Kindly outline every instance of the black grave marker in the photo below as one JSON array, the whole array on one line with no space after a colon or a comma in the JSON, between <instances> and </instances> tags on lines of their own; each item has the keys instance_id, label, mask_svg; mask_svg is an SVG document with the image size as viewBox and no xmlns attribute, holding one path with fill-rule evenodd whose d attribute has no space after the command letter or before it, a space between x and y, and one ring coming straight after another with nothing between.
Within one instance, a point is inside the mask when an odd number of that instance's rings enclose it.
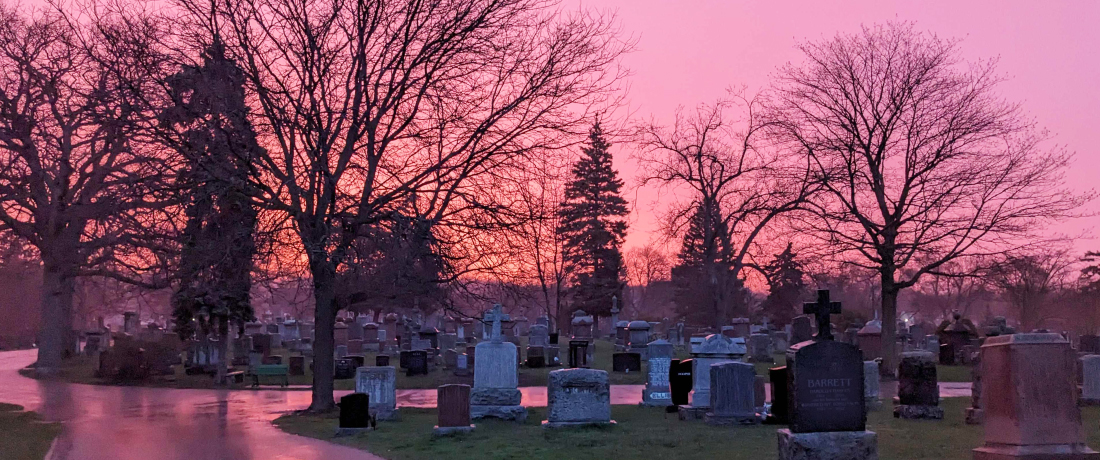
<instances>
[{"instance_id":1,"label":"black grave marker","mask_svg":"<svg viewBox=\"0 0 1100 460\"><path fill-rule=\"evenodd\" d=\"M669 369L669 379L672 403L676 406L687 405L689 401L689 395L693 387L693 360L688 359L686 360L672 360Z\"/></svg>"}]
</instances>

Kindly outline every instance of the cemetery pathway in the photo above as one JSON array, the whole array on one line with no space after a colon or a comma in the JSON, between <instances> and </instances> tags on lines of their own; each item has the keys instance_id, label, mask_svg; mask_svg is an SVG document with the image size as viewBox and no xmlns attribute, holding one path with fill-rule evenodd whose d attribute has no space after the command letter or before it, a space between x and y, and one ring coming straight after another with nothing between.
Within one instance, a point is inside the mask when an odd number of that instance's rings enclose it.
<instances>
[{"instance_id":1,"label":"cemetery pathway","mask_svg":"<svg viewBox=\"0 0 1100 460\"><path fill-rule=\"evenodd\" d=\"M366 452L321 441L287 434L274 427L270 422L286 411L308 407L310 392L265 390L256 391L190 390L132 387L98 386L35 380L18 375L17 371L36 360L36 350L0 352L0 401L18 404L40 413L45 420L63 422L63 431L55 442L47 460L101 460L158 459L173 460L220 459L306 460L381 459Z\"/></svg>"}]
</instances>

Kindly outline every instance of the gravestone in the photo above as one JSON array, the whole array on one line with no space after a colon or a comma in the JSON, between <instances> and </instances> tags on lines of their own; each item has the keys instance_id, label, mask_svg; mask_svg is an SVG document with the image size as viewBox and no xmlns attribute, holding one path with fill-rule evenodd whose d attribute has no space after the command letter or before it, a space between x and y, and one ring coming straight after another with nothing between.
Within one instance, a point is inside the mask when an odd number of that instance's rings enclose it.
<instances>
[{"instance_id":1,"label":"gravestone","mask_svg":"<svg viewBox=\"0 0 1100 460\"><path fill-rule=\"evenodd\" d=\"M1041 459L1046 460L1098 459L1100 454L1086 446L1074 380L1074 357L1069 342L1059 334L1031 333L990 337L985 340L981 350L983 423L985 428L984 445L972 451L974 460Z\"/></svg>"},{"instance_id":2,"label":"gravestone","mask_svg":"<svg viewBox=\"0 0 1100 460\"><path fill-rule=\"evenodd\" d=\"M471 424L470 411L470 400L471 386L458 384L441 385L437 391L438 423L433 429L433 435L442 436L460 433L467 433L475 429L475 425Z\"/></svg>"},{"instance_id":3,"label":"gravestone","mask_svg":"<svg viewBox=\"0 0 1100 460\"><path fill-rule=\"evenodd\" d=\"M527 358L525 362L528 368L538 368L545 367L546 363L545 356L545 347L541 346L527 347Z\"/></svg>"},{"instance_id":4,"label":"gravestone","mask_svg":"<svg viewBox=\"0 0 1100 460\"><path fill-rule=\"evenodd\" d=\"M650 340L650 333L651 327L649 323L645 321L631 321L627 325L629 342L627 344L629 352L640 354L640 359L645 359L646 348Z\"/></svg>"},{"instance_id":5,"label":"gravestone","mask_svg":"<svg viewBox=\"0 0 1100 460\"><path fill-rule=\"evenodd\" d=\"M750 425L759 423L759 419L756 413L755 383L756 379L755 369L752 364L740 362L724 362L711 365L709 369L711 392L711 400L708 411L705 416L705 422L709 425L715 426L736 425Z\"/></svg>"},{"instance_id":6,"label":"gravestone","mask_svg":"<svg viewBox=\"0 0 1100 460\"><path fill-rule=\"evenodd\" d=\"M408 359L406 371L406 376L427 375L428 373L428 355L426 350L416 350L408 352Z\"/></svg>"},{"instance_id":7,"label":"gravestone","mask_svg":"<svg viewBox=\"0 0 1100 460\"><path fill-rule=\"evenodd\" d=\"M588 356L589 340L570 340L569 345L569 368L588 368Z\"/></svg>"},{"instance_id":8,"label":"gravestone","mask_svg":"<svg viewBox=\"0 0 1100 460\"><path fill-rule=\"evenodd\" d=\"M710 403L710 376L709 369L710 365L724 362L739 361L746 352L746 346L743 338L732 338L719 334L711 334L697 347L692 352L694 366L693 373L694 379L692 393L690 397L690 406L683 406L679 408L681 418L687 420L703 418Z\"/></svg>"},{"instance_id":9,"label":"gravestone","mask_svg":"<svg viewBox=\"0 0 1100 460\"><path fill-rule=\"evenodd\" d=\"M771 354L771 337L766 334L751 334L748 341L748 345L750 352L750 361L756 363L774 363L774 359Z\"/></svg>"},{"instance_id":10,"label":"gravestone","mask_svg":"<svg viewBox=\"0 0 1100 460\"><path fill-rule=\"evenodd\" d=\"M1082 387L1080 402L1083 405L1100 405L1100 355L1091 354L1091 355L1082 356L1079 360L1081 365Z\"/></svg>"},{"instance_id":11,"label":"gravestone","mask_svg":"<svg viewBox=\"0 0 1100 460\"><path fill-rule=\"evenodd\" d=\"M300 376L305 374L305 356L290 356L288 359L288 371L289 375L294 376Z\"/></svg>"},{"instance_id":12,"label":"gravestone","mask_svg":"<svg viewBox=\"0 0 1100 460\"><path fill-rule=\"evenodd\" d=\"M671 367L673 352L673 344L662 339L648 343L647 376L646 386L643 391L642 404L648 406L668 406L672 404L672 400L670 384L671 374Z\"/></svg>"},{"instance_id":13,"label":"gravestone","mask_svg":"<svg viewBox=\"0 0 1100 460\"><path fill-rule=\"evenodd\" d=\"M448 349L443 352L443 369L454 369L456 365L458 353L453 349Z\"/></svg>"},{"instance_id":14,"label":"gravestone","mask_svg":"<svg viewBox=\"0 0 1100 460\"><path fill-rule=\"evenodd\" d=\"M343 380L350 379L354 377L357 369L355 361L346 357L335 359L334 379L339 380Z\"/></svg>"},{"instance_id":15,"label":"gravestone","mask_svg":"<svg viewBox=\"0 0 1100 460\"><path fill-rule=\"evenodd\" d=\"M541 324L536 324L530 327L528 345L530 347L541 346L545 346L549 345L549 335L548 326Z\"/></svg>"},{"instance_id":16,"label":"gravestone","mask_svg":"<svg viewBox=\"0 0 1100 460\"><path fill-rule=\"evenodd\" d=\"M882 330L881 321L871 320L856 333L856 341L862 353L864 361L871 361L877 359L882 358Z\"/></svg>"},{"instance_id":17,"label":"gravestone","mask_svg":"<svg viewBox=\"0 0 1100 460\"><path fill-rule=\"evenodd\" d=\"M683 406L689 404L689 396L691 392L694 381L693 372L694 364L692 359L685 360L671 360L669 371L669 386L671 394L671 401L674 406Z\"/></svg>"},{"instance_id":18,"label":"gravestone","mask_svg":"<svg viewBox=\"0 0 1100 460\"><path fill-rule=\"evenodd\" d=\"M793 318L791 326L791 337L790 341L791 345L812 339L812 319L808 316L803 315Z\"/></svg>"},{"instance_id":19,"label":"gravestone","mask_svg":"<svg viewBox=\"0 0 1100 460\"><path fill-rule=\"evenodd\" d=\"M944 412L942 408L938 406L939 396L936 363L932 354L925 352L910 352L902 354L898 370L898 395L895 401L894 414L895 418L942 420Z\"/></svg>"},{"instance_id":20,"label":"gravestone","mask_svg":"<svg viewBox=\"0 0 1100 460\"><path fill-rule=\"evenodd\" d=\"M364 340L358 339L353 339L347 341L347 353L353 355L358 355L363 353Z\"/></svg>"},{"instance_id":21,"label":"gravestone","mask_svg":"<svg viewBox=\"0 0 1100 460\"><path fill-rule=\"evenodd\" d=\"M470 372L468 362L468 357L465 353L456 355L456 362L454 370L454 375L459 376L468 376Z\"/></svg>"},{"instance_id":22,"label":"gravestone","mask_svg":"<svg viewBox=\"0 0 1100 460\"><path fill-rule=\"evenodd\" d=\"M806 341L792 345L787 352L787 382L789 402L789 428L778 430L778 458L782 460L805 459L838 460L858 460L877 459L877 434L866 429L863 364L861 351L855 345L834 341L830 323L830 314L840 314L840 303L830 301L829 290L819 290L817 302L805 304L803 313L815 315L819 330L812 341Z\"/></svg>"},{"instance_id":23,"label":"gravestone","mask_svg":"<svg viewBox=\"0 0 1100 460\"><path fill-rule=\"evenodd\" d=\"M550 428L595 425L608 425L616 423L611 420L610 388L607 371L588 369L562 369L550 372L548 386L547 419L542 422L543 428Z\"/></svg>"},{"instance_id":24,"label":"gravestone","mask_svg":"<svg viewBox=\"0 0 1100 460\"><path fill-rule=\"evenodd\" d=\"M631 372L641 372L641 354L632 352L624 352L622 353L613 353L613 371L616 372L626 373Z\"/></svg>"},{"instance_id":25,"label":"gravestone","mask_svg":"<svg viewBox=\"0 0 1100 460\"><path fill-rule=\"evenodd\" d=\"M880 392L880 378L879 365L877 361L864 361L864 393L866 408L869 411L876 410L881 407Z\"/></svg>"},{"instance_id":26,"label":"gravestone","mask_svg":"<svg viewBox=\"0 0 1100 460\"><path fill-rule=\"evenodd\" d=\"M490 417L523 422L527 415L526 409L520 405L522 397L519 389L517 368L518 364L517 347L514 343L504 341L501 332L501 321L500 304L495 304L493 310L493 320L490 340L476 344L476 358L474 362L474 384L471 394L471 414L474 419Z\"/></svg>"},{"instance_id":27,"label":"gravestone","mask_svg":"<svg viewBox=\"0 0 1100 460\"><path fill-rule=\"evenodd\" d=\"M390 366L390 355L380 354L375 357L375 366L382 367L386 366Z\"/></svg>"},{"instance_id":28,"label":"gravestone","mask_svg":"<svg viewBox=\"0 0 1100 460\"><path fill-rule=\"evenodd\" d=\"M971 370L972 377L971 390L971 406L965 409L965 423L971 425L982 425L983 413L981 406L982 380L981 375L981 354L980 352L974 366Z\"/></svg>"},{"instance_id":29,"label":"gravestone","mask_svg":"<svg viewBox=\"0 0 1100 460\"><path fill-rule=\"evenodd\" d=\"M338 404L339 408L339 422L337 436L346 436L351 435L371 429L370 404L370 400L369 395L361 393L353 393L348 395L343 396Z\"/></svg>"},{"instance_id":30,"label":"gravestone","mask_svg":"<svg viewBox=\"0 0 1100 460\"><path fill-rule=\"evenodd\" d=\"M771 392L772 401L770 413L764 423L771 424L785 425L789 423L789 417L790 409L787 379L788 374L786 365L769 369L769 379L772 391Z\"/></svg>"},{"instance_id":31,"label":"gravestone","mask_svg":"<svg viewBox=\"0 0 1100 460\"><path fill-rule=\"evenodd\" d=\"M338 345L335 349L334 355L337 359L342 358L348 355L349 351L347 345Z\"/></svg>"},{"instance_id":32,"label":"gravestone","mask_svg":"<svg viewBox=\"0 0 1100 460\"><path fill-rule=\"evenodd\" d=\"M1078 351L1081 353L1092 354L1100 354L1100 336L1091 334L1080 335L1079 342L1079 347Z\"/></svg>"},{"instance_id":33,"label":"gravestone","mask_svg":"<svg viewBox=\"0 0 1100 460\"><path fill-rule=\"evenodd\" d=\"M396 369L390 365L380 367L361 367L356 370L355 377L355 392L369 394L371 411L378 420L396 420L398 414L396 406L396 389L395 385L396 375Z\"/></svg>"},{"instance_id":34,"label":"gravestone","mask_svg":"<svg viewBox=\"0 0 1100 460\"><path fill-rule=\"evenodd\" d=\"M747 318L733 318L731 321L731 338L746 338L750 336L751 332L751 321ZM726 330L724 326L723 328L724 332Z\"/></svg>"}]
</instances>

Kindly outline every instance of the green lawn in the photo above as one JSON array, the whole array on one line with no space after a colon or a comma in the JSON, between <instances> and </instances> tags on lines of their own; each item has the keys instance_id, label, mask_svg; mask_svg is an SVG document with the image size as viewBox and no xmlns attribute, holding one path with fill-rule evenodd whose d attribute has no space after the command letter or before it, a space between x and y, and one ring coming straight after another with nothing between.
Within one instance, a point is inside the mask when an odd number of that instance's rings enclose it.
<instances>
[{"instance_id":1,"label":"green lawn","mask_svg":"<svg viewBox=\"0 0 1100 460\"><path fill-rule=\"evenodd\" d=\"M476 421L478 427L474 433L457 437L434 439L431 434L437 415L435 410L401 408L401 422L381 422L377 431L346 438L333 438L337 423L337 416L287 415L273 422L287 432L360 448L389 459L498 459L513 458L536 459L580 458L585 459L650 459L654 458L763 460L776 458L776 426L732 427L719 428L707 426L700 421L680 422L675 415L666 415L662 409L633 406L612 406L612 417L619 423L613 427L544 431L539 425L545 414L545 408L530 408L528 422L521 424L492 420ZM968 460L972 458L971 450L981 444L982 427L964 425L963 414L969 400L965 398L949 398L942 401L947 417L942 421L912 421L893 418L888 404L869 415L869 429L878 433L879 457L885 459L923 459ZM1091 447L1100 446L1100 408L1083 408L1083 422Z\"/></svg>"},{"instance_id":2,"label":"green lawn","mask_svg":"<svg viewBox=\"0 0 1100 460\"><path fill-rule=\"evenodd\" d=\"M6 460L39 460L44 458L50 447L52 440L60 433L61 425L57 423L49 423L41 422L37 414L33 412L23 412L23 407L16 405L0 403L0 456Z\"/></svg>"}]
</instances>

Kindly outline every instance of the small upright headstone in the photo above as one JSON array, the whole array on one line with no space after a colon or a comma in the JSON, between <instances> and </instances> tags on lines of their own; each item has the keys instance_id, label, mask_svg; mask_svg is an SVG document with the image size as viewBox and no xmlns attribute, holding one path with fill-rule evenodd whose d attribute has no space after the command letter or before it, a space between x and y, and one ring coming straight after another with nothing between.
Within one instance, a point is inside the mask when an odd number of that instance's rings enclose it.
<instances>
[{"instance_id":1,"label":"small upright headstone","mask_svg":"<svg viewBox=\"0 0 1100 460\"><path fill-rule=\"evenodd\" d=\"M361 367L356 370L355 381L355 392L370 395L370 408L377 420L395 420L397 416L395 383L396 377L396 369L390 365L382 367Z\"/></svg>"},{"instance_id":2,"label":"small upright headstone","mask_svg":"<svg viewBox=\"0 0 1100 460\"><path fill-rule=\"evenodd\" d=\"M433 429L433 435L442 436L460 433L467 433L475 429L475 425L471 424L470 411L470 386L458 384L441 385L437 390L438 424Z\"/></svg>"},{"instance_id":3,"label":"small upright headstone","mask_svg":"<svg viewBox=\"0 0 1100 460\"><path fill-rule=\"evenodd\" d=\"M1082 388L1080 400L1080 404L1091 406L1100 405L1100 355L1090 354L1079 358L1081 366Z\"/></svg>"},{"instance_id":4,"label":"small upright headstone","mask_svg":"<svg viewBox=\"0 0 1100 460\"><path fill-rule=\"evenodd\" d=\"M569 345L569 368L586 368L589 366L587 358L589 354L588 350L590 342L587 340L570 340Z\"/></svg>"},{"instance_id":5,"label":"small upright headstone","mask_svg":"<svg viewBox=\"0 0 1100 460\"><path fill-rule=\"evenodd\" d=\"M1078 352L1088 354L1100 354L1100 336L1092 334L1080 335Z\"/></svg>"},{"instance_id":6,"label":"small upright headstone","mask_svg":"<svg viewBox=\"0 0 1100 460\"><path fill-rule=\"evenodd\" d=\"M764 423L778 425L785 425L789 423L789 417L790 409L787 379L788 375L786 366L782 366L769 369L769 377L771 388L772 403L770 414Z\"/></svg>"},{"instance_id":7,"label":"small upright headstone","mask_svg":"<svg viewBox=\"0 0 1100 460\"><path fill-rule=\"evenodd\" d=\"M983 413L981 406L982 380L981 375L981 355L980 352L974 366L971 370L972 381L971 386L971 406L965 409L965 423L971 425L982 425Z\"/></svg>"},{"instance_id":8,"label":"small upright headstone","mask_svg":"<svg viewBox=\"0 0 1100 460\"><path fill-rule=\"evenodd\" d=\"M791 328L791 345L812 339L812 319L808 316L803 315L793 318Z\"/></svg>"},{"instance_id":9,"label":"small upright headstone","mask_svg":"<svg viewBox=\"0 0 1100 460\"><path fill-rule=\"evenodd\" d=\"M423 350L416 350L408 352L408 361L406 371L406 376L427 375L428 373L428 358L427 351Z\"/></svg>"},{"instance_id":10,"label":"small upright headstone","mask_svg":"<svg viewBox=\"0 0 1100 460\"><path fill-rule=\"evenodd\" d=\"M542 421L543 428L549 428L594 425L607 425L616 423L611 420L610 388L607 371L588 369L562 369L550 372L548 386L547 420Z\"/></svg>"},{"instance_id":11,"label":"small upright headstone","mask_svg":"<svg viewBox=\"0 0 1100 460\"><path fill-rule=\"evenodd\" d=\"M339 380L343 380L350 379L354 377L357 369L355 361L347 357L335 359L334 379Z\"/></svg>"},{"instance_id":12,"label":"small upright headstone","mask_svg":"<svg viewBox=\"0 0 1100 460\"><path fill-rule=\"evenodd\" d=\"M760 421L755 411L755 369L752 364L740 362L724 362L711 365L709 371L711 383L711 400L708 411L705 416L705 420L708 425L747 425L756 424Z\"/></svg>"},{"instance_id":13,"label":"small upright headstone","mask_svg":"<svg viewBox=\"0 0 1100 460\"><path fill-rule=\"evenodd\" d=\"M1100 454L1086 446L1074 380L1074 358L1068 341L1059 334L1043 333L1031 333L988 337L982 346L981 357L983 387L982 394L983 423L985 428L984 446L973 450L974 460L1028 459L1061 460L1096 459Z\"/></svg>"},{"instance_id":14,"label":"small upright headstone","mask_svg":"<svg viewBox=\"0 0 1100 460\"><path fill-rule=\"evenodd\" d=\"M341 398L339 404L339 424L337 436L345 436L354 434L371 429L370 404L370 400L369 395L361 393L352 393Z\"/></svg>"},{"instance_id":15,"label":"small upright headstone","mask_svg":"<svg viewBox=\"0 0 1100 460\"><path fill-rule=\"evenodd\" d=\"M894 416L899 418L912 419L928 419L939 420L943 418L944 413L943 408L939 407L939 396L936 363L932 354L925 352L910 352L903 354L898 370L898 395L894 409Z\"/></svg>"},{"instance_id":16,"label":"small upright headstone","mask_svg":"<svg viewBox=\"0 0 1100 460\"><path fill-rule=\"evenodd\" d=\"M750 358L752 362L759 363L775 363L771 353L772 342L770 335L758 333L749 335L748 345L750 352Z\"/></svg>"},{"instance_id":17,"label":"small upright headstone","mask_svg":"<svg viewBox=\"0 0 1100 460\"><path fill-rule=\"evenodd\" d=\"M649 406L667 406L672 404L672 400L670 384L670 375L673 352L673 344L665 340L661 339L648 343L647 378L646 385L643 391L643 397L642 404Z\"/></svg>"},{"instance_id":18,"label":"small upright headstone","mask_svg":"<svg viewBox=\"0 0 1100 460\"><path fill-rule=\"evenodd\" d=\"M746 352L746 346L743 338L732 338L719 334L711 334L692 352L694 366L693 373L694 379L692 392L689 406L680 407L680 417L687 420L702 418L710 404L710 365L730 361L739 361Z\"/></svg>"},{"instance_id":19,"label":"small upright headstone","mask_svg":"<svg viewBox=\"0 0 1100 460\"><path fill-rule=\"evenodd\" d=\"M880 392L880 380L879 365L877 361L864 361L864 393L866 404L866 409L870 411L875 410L881 407Z\"/></svg>"}]
</instances>

